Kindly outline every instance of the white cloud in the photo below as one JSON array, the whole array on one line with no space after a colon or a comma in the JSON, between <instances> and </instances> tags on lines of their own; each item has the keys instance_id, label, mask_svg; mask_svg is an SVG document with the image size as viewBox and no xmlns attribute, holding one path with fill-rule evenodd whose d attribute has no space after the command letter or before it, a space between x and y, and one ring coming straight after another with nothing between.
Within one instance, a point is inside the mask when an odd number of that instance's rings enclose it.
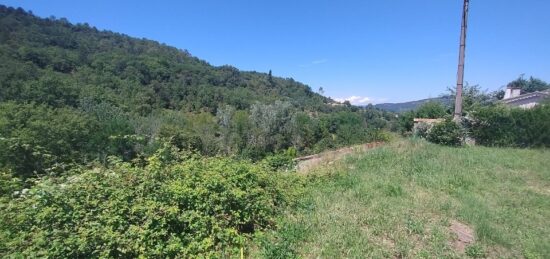
<instances>
[{"instance_id":1,"label":"white cloud","mask_svg":"<svg viewBox=\"0 0 550 259\"><path fill-rule=\"evenodd\" d=\"M351 97L343 98L335 98L336 101L341 102L348 101L352 104L357 105L365 105L373 102L373 100L371 98L363 96L349 96Z\"/></svg>"}]
</instances>

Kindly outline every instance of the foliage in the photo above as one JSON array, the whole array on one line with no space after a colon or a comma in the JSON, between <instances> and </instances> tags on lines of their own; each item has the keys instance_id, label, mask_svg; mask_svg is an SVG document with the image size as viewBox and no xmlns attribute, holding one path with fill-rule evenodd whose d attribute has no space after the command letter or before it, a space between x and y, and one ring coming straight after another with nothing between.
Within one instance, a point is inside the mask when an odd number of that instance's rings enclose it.
<instances>
[{"instance_id":1,"label":"foliage","mask_svg":"<svg viewBox=\"0 0 550 259\"><path fill-rule=\"evenodd\" d=\"M547 83L542 80L535 78L531 76L528 80L524 79L522 74L520 77L513 81L508 84L509 87L518 88L522 90L522 93L528 93L550 89L550 84Z\"/></svg>"},{"instance_id":2,"label":"foliage","mask_svg":"<svg viewBox=\"0 0 550 259\"><path fill-rule=\"evenodd\" d=\"M12 102L0 103L0 166L12 170L16 176L25 178L37 173L42 173L56 164L82 162L93 157L99 151L100 147L92 144L94 136L99 126L97 122L82 112L67 108L60 108L54 109L44 105L26 104L17 104Z\"/></svg>"},{"instance_id":3,"label":"foliage","mask_svg":"<svg viewBox=\"0 0 550 259\"><path fill-rule=\"evenodd\" d=\"M517 88L521 89L522 94L545 90L550 89L550 84L549 84L542 80L531 76L527 81L521 74L521 76L507 84L507 87ZM505 94L505 90L504 89L498 90L493 93L494 98L499 100L503 98Z\"/></svg>"},{"instance_id":4,"label":"foliage","mask_svg":"<svg viewBox=\"0 0 550 259\"><path fill-rule=\"evenodd\" d=\"M421 122L414 128L414 135L421 138L427 138L433 125L429 123Z\"/></svg>"},{"instance_id":5,"label":"foliage","mask_svg":"<svg viewBox=\"0 0 550 259\"><path fill-rule=\"evenodd\" d=\"M10 172L2 171L0 171L0 203L6 202L4 200L4 199L9 200L14 192L16 192L22 189L22 185L23 185L20 179L16 178L14 178Z\"/></svg>"},{"instance_id":6,"label":"foliage","mask_svg":"<svg viewBox=\"0 0 550 259\"><path fill-rule=\"evenodd\" d=\"M462 99L462 115L465 116L470 112L480 107L489 105L494 103L495 99L493 95L487 92L487 90L483 90L479 85L472 85L467 84L463 86ZM453 101L456 97L455 89L449 87L448 89L449 95L452 97ZM453 102L450 108L451 111L454 111L455 107Z\"/></svg>"},{"instance_id":7,"label":"foliage","mask_svg":"<svg viewBox=\"0 0 550 259\"><path fill-rule=\"evenodd\" d=\"M53 168L65 168L94 161L106 164L108 156L116 156L127 162L149 156L164 142L168 141L183 149L192 150L208 156L231 155L259 160L270 154L277 154L293 146L301 155L341 146L371 141L371 132L389 128L393 119L392 114L370 107L360 109L349 105L336 105L333 100L313 92L309 87L290 78L280 78L271 73L245 72L230 66L215 67L183 50L178 49L150 40L132 38L121 34L99 30L86 24L71 24L65 19L39 18L26 11L0 5L0 125L0 170L5 168L21 179L46 175Z\"/></svg>"},{"instance_id":8,"label":"foliage","mask_svg":"<svg viewBox=\"0 0 550 259\"><path fill-rule=\"evenodd\" d=\"M146 167L138 167L115 159L110 161L109 168L79 169L77 175L61 178L45 178L29 190L6 203L0 204L0 257L129 257L219 257L241 247L245 239L255 232L270 227L273 223L273 216L289 201L287 192L300 189L288 176L272 175L265 167L240 160L217 157L208 158L177 151L174 147L164 146L147 159ZM4 189L4 174L1 182Z\"/></svg>"},{"instance_id":9,"label":"foliage","mask_svg":"<svg viewBox=\"0 0 550 259\"><path fill-rule=\"evenodd\" d=\"M281 170L292 170L296 164L294 160L296 157L296 149L295 149L291 147L287 151L283 152L273 155L268 156L263 159L263 161L267 166L269 168L274 171Z\"/></svg>"},{"instance_id":10,"label":"foliage","mask_svg":"<svg viewBox=\"0 0 550 259\"><path fill-rule=\"evenodd\" d=\"M431 128L428 134L427 139L431 142L444 145L451 146L458 146L462 145L463 140L464 136L464 133L460 125L449 119L447 119L442 122L437 123Z\"/></svg>"},{"instance_id":11,"label":"foliage","mask_svg":"<svg viewBox=\"0 0 550 259\"><path fill-rule=\"evenodd\" d=\"M418 118L425 118L434 119L441 118L447 114L448 113L447 109L441 102L431 101L432 102L427 102L423 104L416 110L415 115Z\"/></svg>"},{"instance_id":12,"label":"foliage","mask_svg":"<svg viewBox=\"0 0 550 259\"><path fill-rule=\"evenodd\" d=\"M411 132L414 126L414 120L416 113L413 111L408 111L398 115L398 120L399 128L400 132L404 134L408 132Z\"/></svg>"},{"instance_id":13,"label":"foliage","mask_svg":"<svg viewBox=\"0 0 550 259\"><path fill-rule=\"evenodd\" d=\"M308 86L295 81L255 72L244 72L230 66L215 67L193 56L186 51L166 46L157 42L132 38L128 36L107 31L100 31L85 24L71 24L65 19L41 19L23 10L0 6L0 56L3 61L0 67L0 100L33 101L55 107L71 106L77 107L80 99L88 99L116 104L140 115L147 115L158 109L170 109L187 111L216 113L219 106L230 105L240 110L246 110L256 102L271 103L278 101L287 101L300 108L309 107L315 110L320 109L330 110L330 106L325 105L332 100L313 92Z\"/></svg>"},{"instance_id":14,"label":"foliage","mask_svg":"<svg viewBox=\"0 0 550 259\"><path fill-rule=\"evenodd\" d=\"M490 146L540 147L543 146L550 146L548 136L550 129L550 125L547 123L550 115L548 105L542 105L533 109L525 110L517 108L511 108L495 104L496 98L502 98L503 93L495 93L489 94L482 90L477 86L466 86L463 95L464 103L465 125L471 137L475 139L478 144ZM520 88L523 93L544 90L550 88L548 84L541 80L531 77L528 81L521 77L516 80L512 81L509 86Z\"/></svg>"},{"instance_id":15,"label":"foliage","mask_svg":"<svg viewBox=\"0 0 550 259\"><path fill-rule=\"evenodd\" d=\"M399 122L399 128L401 133L412 132L414 125L413 118L423 118L434 119L441 118L448 114L449 110L440 102L434 101L430 101L422 104L416 110L410 111L405 112L399 115L398 124Z\"/></svg>"},{"instance_id":16,"label":"foliage","mask_svg":"<svg viewBox=\"0 0 550 259\"><path fill-rule=\"evenodd\" d=\"M469 130L477 143L489 146L504 146L527 147L550 147L550 105L540 105L531 109L511 108L503 106L490 106L480 108L471 114L471 117L467 121Z\"/></svg>"}]
</instances>

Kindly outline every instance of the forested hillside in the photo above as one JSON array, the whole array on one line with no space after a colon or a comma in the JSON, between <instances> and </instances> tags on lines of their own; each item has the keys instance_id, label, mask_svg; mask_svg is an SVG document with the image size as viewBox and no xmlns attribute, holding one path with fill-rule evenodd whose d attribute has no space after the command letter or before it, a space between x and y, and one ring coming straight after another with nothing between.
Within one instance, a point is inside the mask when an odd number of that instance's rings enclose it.
<instances>
[{"instance_id":1,"label":"forested hillside","mask_svg":"<svg viewBox=\"0 0 550 259\"><path fill-rule=\"evenodd\" d=\"M187 111L203 111L214 112L224 105L231 105L238 109L246 109L256 102L288 101L300 108L322 110L328 99L312 92L309 87L293 80L273 77L269 74L250 72L242 72L231 66L214 67L184 51L149 40L132 38L122 34L99 30L86 24L71 25L66 19L47 18L41 19L20 9L0 7L1 25L0 29L2 86L0 100L33 101L55 107L67 106L78 107L83 100L115 103L124 110L146 115L159 108L173 109Z\"/></svg>"},{"instance_id":2,"label":"forested hillside","mask_svg":"<svg viewBox=\"0 0 550 259\"><path fill-rule=\"evenodd\" d=\"M10 171L13 175L24 178L51 171L62 171L74 164L86 164L94 161L105 164L109 156L116 156L127 162L151 155L163 142L169 142L180 148L197 151L204 155L236 155L254 159L291 149L290 153L308 153L378 138L378 130L389 126L391 114L374 109L359 109L348 104L336 104L330 99L313 92L310 87L292 79L275 77L270 73L244 72L230 66L215 67L185 51L150 40L133 38L122 34L99 30L87 24L72 24L64 18L40 18L22 9L0 6L0 117L0 167Z\"/></svg>"}]
</instances>

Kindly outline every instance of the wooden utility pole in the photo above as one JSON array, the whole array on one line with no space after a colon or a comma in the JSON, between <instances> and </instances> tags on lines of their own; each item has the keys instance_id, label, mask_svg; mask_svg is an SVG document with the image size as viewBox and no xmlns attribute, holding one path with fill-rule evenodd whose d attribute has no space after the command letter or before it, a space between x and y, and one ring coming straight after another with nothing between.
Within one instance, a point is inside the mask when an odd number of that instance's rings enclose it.
<instances>
[{"instance_id":1,"label":"wooden utility pole","mask_svg":"<svg viewBox=\"0 0 550 259\"><path fill-rule=\"evenodd\" d=\"M464 76L465 53L467 24L469 4L469 0L464 0L464 1L461 30L460 43L459 56L459 60L457 76L457 82L455 103L454 120L456 121L460 121L462 116L462 96Z\"/></svg>"}]
</instances>

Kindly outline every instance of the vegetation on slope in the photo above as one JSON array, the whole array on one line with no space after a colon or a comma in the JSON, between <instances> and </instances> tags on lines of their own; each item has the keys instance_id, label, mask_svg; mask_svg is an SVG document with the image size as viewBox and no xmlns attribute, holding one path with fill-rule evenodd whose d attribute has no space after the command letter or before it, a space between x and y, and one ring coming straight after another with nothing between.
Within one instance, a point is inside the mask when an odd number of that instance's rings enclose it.
<instances>
[{"instance_id":1,"label":"vegetation on slope","mask_svg":"<svg viewBox=\"0 0 550 259\"><path fill-rule=\"evenodd\" d=\"M0 128L0 167L23 179L62 171L74 165L98 161L104 164L109 156L116 156L126 161L147 157L167 140L180 148L197 151L204 155L234 155L257 159L292 148L301 154L377 139L377 130L391 127L392 114L374 109L359 109L348 104L334 106L332 100L313 92L310 87L290 79L275 77L270 73L244 72L230 66L214 67L187 52L149 40L132 38L121 34L99 30L87 24L71 24L65 19L39 18L21 9L0 6Z\"/></svg>"},{"instance_id":2,"label":"vegetation on slope","mask_svg":"<svg viewBox=\"0 0 550 259\"><path fill-rule=\"evenodd\" d=\"M256 253L272 258L306 257L349 258L423 257L427 258L458 257L464 256L502 258L543 258L550 253L550 228L547 223L550 213L549 191L550 181L550 152L546 150L530 150L478 147L454 148L435 145L419 140L408 140L397 142L385 147L354 155L337 165L311 172L308 177L314 183L309 185L303 202L279 220L279 230L259 239L260 245ZM474 230L474 241L461 254L452 244L456 237L449 228L454 222L461 222Z\"/></svg>"},{"instance_id":3,"label":"vegetation on slope","mask_svg":"<svg viewBox=\"0 0 550 259\"><path fill-rule=\"evenodd\" d=\"M0 197L0 257L108 258L167 257L179 258L198 257L212 258L234 255L248 238L255 232L272 227L275 217L294 197L300 191L301 185L298 177L281 172L275 174L268 164L218 157L207 158L181 151L167 144L146 160L147 165L143 167L137 166L114 159L109 161L109 167L81 168L64 177L45 177L31 188L18 191L17 182L8 182L6 178L1 177L2 192L8 191L9 195Z\"/></svg>"},{"instance_id":4,"label":"vegetation on slope","mask_svg":"<svg viewBox=\"0 0 550 259\"><path fill-rule=\"evenodd\" d=\"M56 107L63 106L78 107L81 100L104 101L118 106L125 110L145 115L156 109L162 108L189 111L207 111L214 114L219 106L230 105L240 109L246 109L256 102L288 101L300 107L324 108L329 99L312 92L309 87L293 80L274 77L269 74L250 72L243 72L229 66L214 67L187 52L149 40L132 38L124 35L107 31L100 31L86 24L71 24L65 19L57 19L53 17L45 19L39 18L23 10L0 6L0 54L3 61L0 65L2 87L0 91L0 100L34 101Z\"/></svg>"},{"instance_id":5,"label":"vegetation on slope","mask_svg":"<svg viewBox=\"0 0 550 259\"><path fill-rule=\"evenodd\" d=\"M301 189L299 177L285 173L296 156L345 145L370 141L385 136L379 132L391 126L392 114L372 108L360 109L349 104L336 104L295 80L275 77L272 73L242 72L230 66L214 67L187 52L152 41L99 30L86 24L71 24L66 19L40 18L25 10L0 6L0 161L0 257L230 257L252 235L274 226L274 218Z\"/></svg>"},{"instance_id":6,"label":"vegetation on slope","mask_svg":"<svg viewBox=\"0 0 550 259\"><path fill-rule=\"evenodd\" d=\"M548 177L544 172L547 151L497 151L481 148L458 152L460 163L448 160L456 151L419 142L379 150L329 174L315 177L306 201L299 205L291 218L283 218L274 235L263 235L261 231L275 227L275 217L298 198L303 184L301 176L286 174L295 155L385 138L381 130L407 128L411 121L401 115L401 125L394 124L394 115L371 107L361 108L335 103L294 80L275 77L271 73L243 72L229 66L214 67L188 53L156 42L98 30L86 24L71 24L65 19L39 18L24 10L0 6L0 185L0 257L230 257L253 236L262 244L260 252L267 256L289 257L296 253L333 256L456 255L446 244L449 234L445 227L452 218L474 226L480 240L466 252L470 255L534 256L548 254L548 246L532 241L549 235L540 218L548 217L548 203L537 195L543 195ZM412 114L438 118L449 112L440 103L428 103ZM470 112L488 99L473 88L465 96L465 111ZM530 131L535 144L549 139L537 138L549 128L543 125L542 131ZM520 197L517 193L526 189L532 186L530 195ZM515 138L515 145L524 146L525 139ZM520 238L516 240L503 229L512 230ZM529 215L517 208L536 211ZM509 162L518 157L528 162ZM494 189L507 194L496 197ZM487 152L494 152L502 157L491 157ZM518 130L515 120L509 128ZM500 209L509 205L511 213ZM486 129L494 131L496 122ZM489 203L481 202L487 195Z\"/></svg>"}]
</instances>

